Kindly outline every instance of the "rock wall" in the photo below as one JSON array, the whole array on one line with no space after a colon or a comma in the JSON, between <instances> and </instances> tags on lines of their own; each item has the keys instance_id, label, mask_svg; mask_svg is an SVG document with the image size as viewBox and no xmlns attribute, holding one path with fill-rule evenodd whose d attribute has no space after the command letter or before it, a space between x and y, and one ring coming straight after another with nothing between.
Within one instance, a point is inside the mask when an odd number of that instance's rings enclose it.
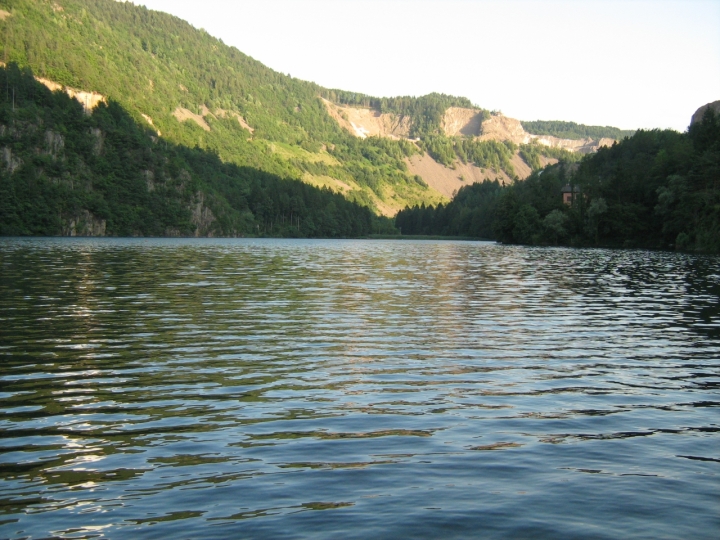
<instances>
[{"instance_id":1,"label":"rock wall","mask_svg":"<svg viewBox=\"0 0 720 540\"><path fill-rule=\"evenodd\" d=\"M456 136L475 137L481 140L510 141L516 144L528 144L534 141L545 146L565 148L570 151L582 153L596 152L599 147L612 145L615 140L604 138L599 140L587 139L563 139L551 136L538 136L525 131L520 121L500 114L485 119L482 111L478 109L451 107L446 110L441 121L441 128L447 136ZM408 138L412 126L409 118L388 113L381 113L372 109L344 106L322 99L331 117L335 119L339 125L357 137L364 138L371 136L389 137L395 139Z\"/></svg>"},{"instance_id":2,"label":"rock wall","mask_svg":"<svg viewBox=\"0 0 720 540\"><path fill-rule=\"evenodd\" d=\"M96 218L92 213L87 210L81 210L79 214L66 220L62 228L62 236L106 236L106 220Z\"/></svg>"},{"instance_id":3,"label":"rock wall","mask_svg":"<svg viewBox=\"0 0 720 540\"><path fill-rule=\"evenodd\" d=\"M703 105L697 109L695 113L692 116L690 124L691 125L701 121L705 113L708 109L712 109L716 114L720 114L720 100Z\"/></svg>"},{"instance_id":4,"label":"rock wall","mask_svg":"<svg viewBox=\"0 0 720 540\"><path fill-rule=\"evenodd\" d=\"M96 92L90 91L90 92L69 87L66 87L56 82L46 79L38 77L35 77L36 80L52 91L63 90L72 98L76 99L82 104L85 111L88 115L100 102L108 102L105 96Z\"/></svg>"},{"instance_id":5,"label":"rock wall","mask_svg":"<svg viewBox=\"0 0 720 540\"><path fill-rule=\"evenodd\" d=\"M411 124L409 117L386 113L381 113L373 109L350 107L335 104L327 100L323 100L328 112L338 123L342 127L357 137L364 138L371 136L377 136L398 139L409 137Z\"/></svg>"},{"instance_id":6,"label":"rock wall","mask_svg":"<svg viewBox=\"0 0 720 540\"><path fill-rule=\"evenodd\" d=\"M483 119L483 114L480 110L455 107L449 107L446 111L441 122L441 128L447 136L478 136L481 134Z\"/></svg>"}]
</instances>

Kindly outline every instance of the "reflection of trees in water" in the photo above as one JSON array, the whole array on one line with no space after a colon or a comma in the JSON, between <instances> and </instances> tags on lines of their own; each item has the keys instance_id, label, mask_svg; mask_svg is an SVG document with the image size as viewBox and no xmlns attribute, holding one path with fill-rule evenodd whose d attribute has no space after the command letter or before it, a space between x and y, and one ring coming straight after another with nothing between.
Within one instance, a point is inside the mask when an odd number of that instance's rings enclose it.
<instances>
[{"instance_id":1,"label":"reflection of trees in water","mask_svg":"<svg viewBox=\"0 0 720 540\"><path fill-rule=\"evenodd\" d=\"M625 403L639 382L655 389L712 389L707 358L716 358L718 278L716 258L652 252L523 248L481 243L222 241L217 242L108 240L100 242L67 241L19 245L0 251L0 299L5 373L0 379L0 403L9 408L7 437L19 443L29 462L3 466L0 479L51 485L94 486L139 481L172 466L188 477L159 483L174 488L198 480L198 475L240 479L275 469L267 456L284 441L346 441L404 437L435 443L441 435L433 429L453 415L466 419L500 414L517 422L624 414L630 407L607 411L600 406L580 407L581 399L595 391ZM300 468L333 468L333 460L303 457L290 462ZM476 449L525 448L503 436L502 441L472 441ZM336 460L350 467L376 465L384 460ZM381 427L362 426L363 416L382 415ZM542 433L547 440L571 440L570 436ZM256 459L249 473L237 463ZM656 410L665 402L642 404Z\"/></svg>"}]
</instances>

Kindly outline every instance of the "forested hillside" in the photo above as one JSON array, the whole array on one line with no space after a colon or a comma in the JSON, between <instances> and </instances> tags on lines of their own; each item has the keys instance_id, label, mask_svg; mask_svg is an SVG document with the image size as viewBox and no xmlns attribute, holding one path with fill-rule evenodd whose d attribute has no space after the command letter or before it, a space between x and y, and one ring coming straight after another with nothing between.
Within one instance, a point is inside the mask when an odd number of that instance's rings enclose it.
<instances>
[{"instance_id":1,"label":"forested hillside","mask_svg":"<svg viewBox=\"0 0 720 540\"><path fill-rule=\"evenodd\" d=\"M0 0L0 26L3 64L12 66L5 80L2 144L4 160L2 234L260 234L313 236L356 235L393 227L387 222L358 214L355 202L376 214L390 216L403 207L435 206L448 200L412 169L426 152L446 175L460 166L483 178L500 177L505 183L539 169L556 159L569 164L581 156L562 148L497 140L482 140L478 133L445 132L448 110L472 115L473 126L498 116L462 98L435 93L420 97L377 98L342 90L330 90L277 72L176 17L116 0ZM323 98L333 103L363 107L404 120L407 129L403 137L357 136L341 126L340 116L332 117ZM619 135L576 124L548 125L543 128L578 136ZM85 117L79 104L48 92L30 80L33 75L50 89L61 88L85 101ZM465 182L462 174L446 182Z\"/></svg>"},{"instance_id":2,"label":"forested hillside","mask_svg":"<svg viewBox=\"0 0 720 540\"><path fill-rule=\"evenodd\" d=\"M634 130L622 130L618 128L607 126L603 127L599 126L587 126L573 122L559 121L539 121L523 121L522 126L528 132L535 135L548 135L566 139L579 139L590 138L594 139L607 138L621 140L626 137L632 136L635 132Z\"/></svg>"},{"instance_id":3,"label":"forested hillside","mask_svg":"<svg viewBox=\"0 0 720 540\"><path fill-rule=\"evenodd\" d=\"M525 180L506 187L490 181L463 188L450 204L429 207L419 206L401 211L396 218L396 226L405 234L435 234L483 237L510 243L553 245L669 248L720 253L720 117L708 109L702 122L693 123L685 134L669 130L638 131L635 135L586 157L578 164L559 163L535 172ZM563 202L563 187L574 196L570 205Z\"/></svg>"},{"instance_id":4,"label":"forested hillside","mask_svg":"<svg viewBox=\"0 0 720 540\"><path fill-rule=\"evenodd\" d=\"M252 235L321 237L357 236L394 230L388 219L375 216L369 209L349 201L340 195L256 169L223 162L214 151L175 144L158 138L150 128L137 122L118 102L100 103L89 116L79 102L60 91L52 92L35 80L31 71L11 63L7 69L0 69L0 198L0 234L4 235L229 236Z\"/></svg>"},{"instance_id":5,"label":"forested hillside","mask_svg":"<svg viewBox=\"0 0 720 540\"><path fill-rule=\"evenodd\" d=\"M322 88L274 71L180 19L133 4L111 0L1 0L0 8L6 12L0 21L4 49L1 57L32 69L37 76L77 89L96 91L120 103L135 120L159 132L164 140L192 148L211 149L224 161L342 191L346 198L387 213L413 202L439 202L443 197L417 182L407 172L403 157L418 150L415 146L374 138L359 140L342 130L327 112L319 97Z\"/></svg>"}]
</instances>

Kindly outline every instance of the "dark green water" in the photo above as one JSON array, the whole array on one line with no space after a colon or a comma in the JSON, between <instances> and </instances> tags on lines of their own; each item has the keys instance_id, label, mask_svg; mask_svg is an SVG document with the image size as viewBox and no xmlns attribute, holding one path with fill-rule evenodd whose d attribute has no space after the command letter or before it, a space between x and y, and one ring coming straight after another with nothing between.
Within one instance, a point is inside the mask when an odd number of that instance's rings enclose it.
<instances>
[{"instance_id":1,"label":"dark green water","mask_svg":"<svg viewBox=\"0 0 720 540\"><path fill-rule=\"evenodd\" d=\"M0 239L0 537L5 538L469 538L719 538L720 526L720 258L637 251L534 249L467 242L224 240Z\"/></svg>"}]
</instances>

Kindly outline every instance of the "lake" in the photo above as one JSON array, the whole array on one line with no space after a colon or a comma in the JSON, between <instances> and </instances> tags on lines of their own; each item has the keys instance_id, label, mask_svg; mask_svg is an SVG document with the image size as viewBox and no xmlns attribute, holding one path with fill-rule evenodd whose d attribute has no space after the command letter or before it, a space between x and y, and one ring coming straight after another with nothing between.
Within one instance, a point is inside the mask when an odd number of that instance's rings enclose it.
<instances>
[{"instance_id":1,"label":"lake","mask_svg":"<svg viewBox=\"0 0 720 540\"><path fill-rule=\"evenodd\" d=\"M477 242L337 240L7 239L0 240L0 538L669 538L718 539L720 520L720 257L631 250L528 248Z\"/></svg>"}]
</instances>

